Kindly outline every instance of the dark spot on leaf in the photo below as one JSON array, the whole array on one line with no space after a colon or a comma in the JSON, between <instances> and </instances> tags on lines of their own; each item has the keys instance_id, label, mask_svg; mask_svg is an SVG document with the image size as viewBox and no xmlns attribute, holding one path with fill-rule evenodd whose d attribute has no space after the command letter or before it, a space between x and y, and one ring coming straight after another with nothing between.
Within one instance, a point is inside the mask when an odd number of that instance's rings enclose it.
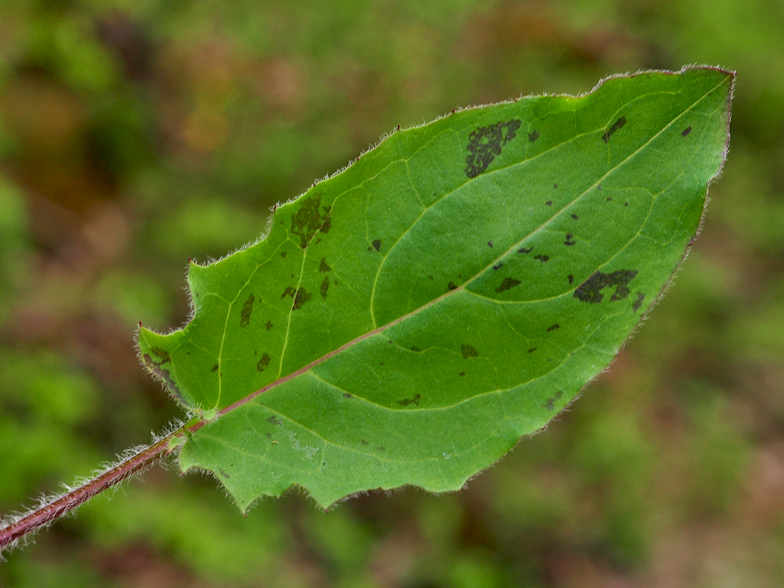
<instances>
[{"instance_id":1,"label":"dark spot on leaf","mask_svg":"<svg viewBox=\"0 0 784 588\"><path fill-rule=\"evenodd\" d=\"M417 353L421 353L421 349L415 346L410 347L411 351Z\"/></svg>"},{"instance_id":2,"label":"dark spot on leaf","mask_svg":"<svg viewBox=\"0 0 784 588\"><path fill-rule=\"evenodd\" d=\"M628 202L626 202L625 201L624 206L627 206L628 208Z\"/></svg>"},{"instance_id":3,"label":"dark spot on leaf","mask_svg":"<svg viewBox=\"0 0 784 588\"><path fill-rule=\"evenodd\" d=\"M462 377L465 376L465 372L460 372L458 375Z\"/></svg>"},{"instance_id":4,"label":"dark spot on leaf","mask_svg":"<svg viewBox=\"0 0 784 588\"><path fill-rule=\"evenodd\" d=\"M433 275L430 275L428 276L430 280L434 280L434 279Z\"/></svg>"},{"instance_id":5,"label":"dark spot on leaf","mask_svg":"<svg viewBox=\"0 0 784 588\"><path fill-rule=\"evenodd\" d=\"M286 251L282 251L280 254L282 258L285 258L287 254L287 252Z\"/></svg>"},{"instance_id":6,"label":"dark spot on leaf","mask_svg":"<svg viewBox=\"0 0 784 588\"><path fill-rule=\"evenodd\" d=\"M225 472L222 468L219 468L219 471L222 477L229 479L231 476Z\"/></svg>"},{"instance_id":7,"label":"dark spot on leaf","mask_svg":"<svg viewBox=\"0 0 784 588\"><path fill-rule=\"evenodd\" d=\"M551 398L542 406L545 408L549 411L553 411L554 409L554 400L555 399Z\"/></svg>"},{"instance_id":8,"label":"dark spot on leaf","mask_svg":"<svg viewBox=\"0 0 784 588\"><path fill-rule=\"evenodd\" d=\"M578 216L575 214L571 214L571 218L575 219L573 220L578 220Z\"/></svg>"},{"instance_id":9,"label":"dark spot on leaf","mask_svg":"<svg viewBox=\"0 0 784 588\"><path fill-rule=\"evenodd\" d=\"M240 327L247 327L249 324L253 310L254 300L255 302L255 296L251 293L243 305L240 315L241 317L240 323Z\"/></svg>"},{"instance_id":10,"label":"dark spot on leaf","mask_svg":"<svg viewBox=\"0 0 784 588\"><path fill-rule=\"evenodd\" d=\"M320 228L318 229L324 234L328 233L331 227L331 216L328 215L325 219ZM318 242L322 241L321 240L320 238Z\"/></svg>"},{"instance_id":11,"label":"dark spot on leaf","mask_svg":"<svg viewBox=\"0 0 784 588\"><path fill-rule=\"evenodd\" d=\"M447 287L449 291L456 289L458 286L453 282L449 282Z\"/></svg>"},{"instance_id":12,"label":"dark spot on leaf","mask_svg":"<svg viewBox=\"0 0 784 588\"><path fill-rule=\"evenodd\" d=\"M493 246L493 245L492 241L488 241L487 246L488 244L488 247L492 248Z\"/></svg>"},{"instance_id":13,"label":"dark spot on leaf","mask_svg":"<svg viewBox=\"0 0 784 588\"><path fill-rule=\"evenodd\" d=\"M576 243L573 239L573 235L567 233L566 235L566 239L564 243L564 245L568 246L572 246L576 244Z\"/></svg>"},{"instance_id":14,"label":"dark spot on leaf","mask_svg":"<svg viewBox=\"0 0 784 588\"><path fill-rule=\"evenodd\" d=\"M497 270L501 268L505 264L501 263L499 263L493 266L493 270Z\"/></svg>"},{"instance_id":15,"label":"dark spot on leaf","mask_svg":"<svg viewBox=\"0 0 784 588\"><path fill-rule=\"evenodd\" d=\"M538 139L540 135L538 131L535 130L528 134L528 136L529 142L533 142L537 140Z\"/></svg>"},{"instance_id":16,"label":"dark spot on leaf","mask_svg":"<svg viewBox=\"0 0 784 588\"><path fill-rule=\"evenodd\" d=\"M383 446L378 446L376 449L380 451L385 451L385 447Z\"/></svg>"},{"instance_id":17,"label":"dark spot on leaf","mask_svg":"<svg viewBox=\"0 0 784 588\"><path fill-rule=\"evenodd\" d=\"M547 328L547 332L549 332L557 329L560 328L560 325L556 323L551 326Z\"/></svg>"},{"instance_id":18,"label":"dark spot on leaf","mask_svg":"<svg viewBox=\"0 0 784 588\"><path fill-rule=\"evenodd\" d=\"M219 369L219 365L216 363L211 369L210 371L213 372L217 371Z\"/></svg>"},{"instance_id":19,"label":"dark spot on leaf","mask_svg":"<svg viewBox=\"0 0 784 588\"><path fill-rule=\"evenodd\" d=\"M378 252L380 251L381 245L381 241L378 239L377 239L372 242L372 244L373 248Z\"/></svg>"},{"instance_id":20,"label":"dark spot on leaf","mask_svg":"<svg viewBox=\"0 0 784 588\"><path fill-rule=\"evenodd\" d=\"M615 301L626 298L629 294L628 283L637 275L637 271L633 270L618 270L608 274L598 271L593 274L575 290L574 296L583 302L592 303L598 303L602 301L603 295L601 292L604 288L615 287L615 291L610 300Z\"/></svg>"},{"instance_id":21,"label":"dark spot on leaf","mask_svg":"<svg viewBox=\"0 0 784 588\"><path fill-rule=\"evenodd\" d=\"M477 357L479 356L478 352L476 348L468 344L463 344L461 347L462 356L466 359L470 357Z\"/></svg>"},{"instance_id":22,"label":"dark spot on leaf","mask_svg":"<svg viewBox=\"0 0 784 588\"><path fill-rule=\"evenodd\" d=\"M168 352L158 347L153 347L149 350L158 358L158 362L153 362L156 367L172 361Z\"/></svg>"},{"instance_id":23,"label":"dark spot on leaf","mask_svg":"<svg viewBox=\"0 0 784 588\"><path fill-rule=\"evenodd\" d=\"M528 349L528 351L527 351L529 354L532 353L538 349L535 347L533 348Z\"/></svg>"},{"instance_id":24,"label":"dark spot on leaf","mask_svg":"<svg viewBox=\"0 0 784 588\"><path fill-rule=\"evenodd\" d=\"M323 227L328 218L327 214L319 211L321 200L321 196L317 194L309 198L302 200L302 204L292 217L291 226L291 233L300 237L300 245L302 249L305 249L317 231Z\"/></svg>"},{"instance_id":25,"label":"dark spot on leaf","mask_svg":"<svg viewBox=\"0 0 784 588\"><path fill-rule=\"evenodd\" d=\"M570 284L572 284L574 280L574 276L571 274L569 274L567 278L568 278L569 285Z\"/></svg>"},{"instance_id":26,"label":"dark spot on leaf","mask_svg":"<svg viewBox=\"0 0 784 588\"><path fill-rule=\"evenodd\" d=\"M601 190L602 189L601 184L598 184L597 186L597 190Z\"/></svg>"},{"instance_id":27,"label":"dark spot on leaf","mask_svg":"<svg viewBox=\"0 0 784 588\"><path fill-rule=\"evenodd\" d=\"M362 445L367 446L369 445L369 442L363 439L360 441Z\"/></svg>"},{"instance_id":28,"label":"dark spot on leaf","mask_svg":"<svg viewBox=\"0 0 784 588\"><path fill-rule=\"evenodd\" d=\"M545 261L546 263L549 259L549 256L539 254L541 255L534 256L534 259L536 259L544 263Z\"/></svg>"},{"instance_id":29,"label":"dark spot on leaf","mask_svg":"<svg viewBox=\"0 0 784 588\"><path fill-rule=\"evenodd\" d=\"M465 175L472 179L485 171L495 157L501 154L502 147L516 137L516 132L521 126L521 120L512 119L505 122L499 122L493 125L483 127L479 127L470 134L467 149L469 153L466 159Z\"/></svg>"},{"instance_id":30,"label":"dark spot on leaf","mask_svg":"<svg viewBox=\"0 0 784 588\"><path fill-rule=\"evenodd\" d=\"M498 293L500 293L510 289L520 284L521 281L510 277L506 277L502 282L495 290Z\"/></svg>"},{"instance_id":31,"label":"dark spot on leaf","mask_svg":"<svg viewBox=\"0 0 784 588\"><path fill-rule=\"evenodd\" d=\"M271 360L270 356L266 353L264 353L258 362L256 367L257 371L262 372L269 366Z\"/></svg>"},{"instance_id":32,"label":"dark spot on leaf","mask_svg":"<svg viewBox=\"0 0 784 588\"><path fill-rule=\"evenodd\" d=\"M271 330L273 328L273 324L271 321L267 321L267 322L265 325L265 326L267 330Z\"/></svg>"},{"instance_id":33,"label":"dark spot on leaf","mask_svg":"<svg viewBox=\"0 0 784 588\"><path fill-rule=\"evenodd\" d=\"M553 202L552 200L548 200L546 203L547 206L552 206Z\"/></svg>"},{"instance_id":34,"label":"dark spot on leaf","mask_svg":"<svg viewBox=\"0 0 784 588\"><path fill-rule=\"evenodd\" d=\"M281 296L281 300L287 296L293 297L296 293L296 288L290 286L286 288Z\"/></svg>"},{"instance_id":35,"label":"dark spot on leaf","mask_svg":"<svg viewBox=\"0 0 784 588\"><path fill-rule=\"evenodd\" d=\"M555 393L554 398L555 400L559 400L563 395L564 393L563 391L559 391Z\"/></svg>"},{"instance_id":36,"label":"dark spot on leaf","mask_svg":"<svg viewBox=\"0 0 784 588\"><path fill-rule=\"evenodd\" d=\"M518 253L525 254L530 253L533 249L533 247L528 247L530 248L522 248L518 250Z\"/></svg>"},{"instance_id":37,"label":"dark spot on leaf","mask_svg":"<svg viewBox=\"0 0 784 588\"><path fill-rule=\"evenodd\" d=\"M345 393L344 392L343 397L349 399L353 398L353 395L349 393Z\"/></svg>"},{"instance_id":38,"label":"dark spot on leaf","mask_svg":"<svg viewBox=\"0 0 784 588\"><path fill-rule=\"evenodd\" d=\"M305 288L298 288L295 295L292 310L297 310L302 308L311 298L311 294L307 292Z\"/></svg>"},{"instance_id":39,"label":"dark spot on leaf","mask_svg":"<svg viewBox=\"0 0 784 588\"><path fill-rule=\"evenodd\" d=\"M633 304L633 312L637 312L641 306L645 296L643 293L639 292L637 294L637 299Z\"/></svg>"},{"instance_id":40,"label":"dark spot on leaf","mask_svg":"<svg viewBox=\"0 0 784 588\"><path fill-rule=\"evenodd\" d=\"M554 184L553 187L553 189L557 189L558 188L558 184Z\"/></svg>"},{"instance_id":41,"label":"dark spot on leaf","mask_svg":"<svg viewBox=\"0 0 784 588\"><path fill-rule=\"evenodd\" d=\"M322 258L319 268L319 272L324 273L329 272L331 271L331 267L326 263L325 258Z\"/></svg>"},{"instance_id":42,"label":"dark spot on leaf","mask_svg":"<svg viewBox=\"0 0 784 588\"><path fill-rule=\"evenodd\" d=\"M326 299L329 287L329 277L325 276L320 286L320 294L323 299Z\"/></svg>"},{"instance_id":43,"label":"dark spot on leaf","mask_svg":"<svg viewBox=\"0 0 784 588\"><path fill-rule=\"evenodd\" d=\"M612 197L608 197L607 199L606 197L606 201L608 201L608 202L613 200L613 198Z\"/></svg>"},{"instance_id":44,"label":"dark spot on leaf","mask_svg":"<svg viewBox=\"0 0 784 588\"><path fill-rule=\"evenodd\" d=\"M685 137L690 134L691 130L692 130L691 126L689 126L680 134L684 137Z\"/></svg>"},{"instance_id":45,"label":"dark spot on leaf","mask_svg":"<svg viewBox=\"0 0 784 588\"><path fill-rule=\"evenodd\" d=\"M410 406L408 405L418 406L420 402L421 396L417 393L411 398L404 399L397 401L397 404L404 406Z\"/></svg>"},{"instance_id":46,"label":"dark spot on leaf","mask_svg":"<svg viewBox=\"0 0 784 588\"><path fill-rule=\"evenodd\" d=\"M270 424L277 426L282 424L282 420L277 417L273 415L266 419Z\"/></svg>"},{"instance_id":47,"label":"dark spot on leaf","mask_svg":"<svg viewBox=\"0 0 784 588\"><path fill-rule=\"evenodd\" d=\"M605 143L607 143L612 135L626 124L626 117L622 116L611 126L609 130L605 132L602 138Z\"/></svg>"}]
</instances>

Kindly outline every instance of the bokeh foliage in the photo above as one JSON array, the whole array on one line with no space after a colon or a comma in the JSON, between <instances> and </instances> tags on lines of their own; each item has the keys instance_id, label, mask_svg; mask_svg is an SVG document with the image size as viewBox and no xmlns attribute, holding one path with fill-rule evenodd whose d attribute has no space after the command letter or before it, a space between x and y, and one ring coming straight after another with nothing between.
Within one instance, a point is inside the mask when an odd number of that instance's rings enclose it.
<instances>
[{"instance_id":1,"label":"bokeh foliage","mask_svg":"<svg viewBox=\"0 0 784 588\"><path fill-rule=\"evenodd\" d=\"M780 586L784 580L784 270L784 35L784 3L758 0L608 1L515 2L511 1L179 2L108 0L6 0L0 4L0 510L8 512L39 492L51 491L160 429L178 412L138 365L132 343L137 321L163 330L188 318L183 276L187 258L217 258L257 237L271 205L301 192L315 179L336 170L396 125L431 119L455 107L533 93L587 91L604 74L704 62L739 70L731 151L722 181L713 188L706 225L674 288L616 362L549 431L522 442L511 455L456 494L433 497L414 490L356 497L326 515L296 493L260 504L244 519L210 480L155 470L58 525L0 567L0 586L314 586L360 587L629 586Z\"/></svg>"}]
</instances>

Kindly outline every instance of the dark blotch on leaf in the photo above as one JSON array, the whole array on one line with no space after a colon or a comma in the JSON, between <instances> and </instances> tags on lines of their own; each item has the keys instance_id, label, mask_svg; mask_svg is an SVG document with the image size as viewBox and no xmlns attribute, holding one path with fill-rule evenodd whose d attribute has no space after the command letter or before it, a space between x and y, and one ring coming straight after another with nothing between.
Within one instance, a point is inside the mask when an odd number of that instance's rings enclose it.
<instances>
[{"instance_id":1,"label":"dark blotch on leaf","mask_svg":"<svg viewBox=\"0 0 784 588\"><path fill-rule=\"evenodd\" d=\"M322 259L319 266L319 272L324 273L329 272L331 271L331 267L326 263L325 258L322 258Z\"/></svg>"},{"instance_id":2,"label":"dark blotch on leaf","mask_svg":"<svg viewBox=\"0 0 784 588\"><path fill-rule=\"evenodd\" d=\"M527 351L529 354L532 353L538 349L535 347L533 348L528 349L528 351Z\"/></svg>"},{"instance_id":3,"label":"dark blotch on leaf","mask_svg":"<svg viewBox=\"0 0 784 588\"><path fill-rule=\"evenodd\" d=\"M329 287L329 277L325 276L320 286L320 294L323 299L326 299Z\"/></svg>"},{"instance_id":4,"label":"dark blotch on leaf","mask_svg":"<svg viewBox=\"0 0 784 588\"><path fill-rule=\"evenodd\" d=\"M266 353L264 353L258 362L256 367L257 371L262 372L269 366L271 360L270 356Z\"/></svg>"},{"instance_id":5,"label":"dark blotch on leaf","mask_svg":"<svg viewBox=\"0 0 784 588\"><path fill-rule=\"evenodd\" d=\"M369 445L369 442L366 440L362 439L360 441L362 445L367 446Z\"/></svg>"},{"instance_id":6,"label":"dark blotch on leaf","mask_svg":"<svg viewBox=\"0 0 784 588\"><path fill-rule=\"evenodd\" d=\"M271 321L267 321L267 322L265 325L265 326L267 330L271 330L273 328L273 324Z\"/></svg>"},{"instance_id":7,"label":"dark blotch on leaf","mask_svg":"<svg viewBox=\"0 0 784 588\"><path fill-rule=\"evenodd\" d=\"M547 207L548 206L552 206L553 203L552 200L550 200L546 202Z\"/></svg>"},{"instance_id":8,"label":"dark blotch on leaf","mask_svg":"<svg viewBox=\"0 0 784 588\"><path fill-rule=\"evenodd\" d=\"M287 252L286 251L282 251L280 254L282 258L285 258L287 254Z\"/></svg>"},{"instance_id":9,"label":"dark blotch on leaf","mask_svg":"<svg viewBox=\"0 0 784 588\"><path fill-rule=\"evenodd\" d=\"M273 415L266 419L270 424L277 426L282 424L282 420L277 417Z\"/></svg>"},{"instance_id":10,"label":"dark blotch on leaf","mask_svg":"<svg viewBox=\"0 0 784 588\"><path fill-rule=\"evenodd\" d=\"M538 131L535 130L528 134L529 143L530 142L534 142L538 139L540 135Z\"/></svg>"},{"instance_id":11,"label":"dark blotch on leaf","mask_svg":"<svg viewBox=\"0 0 784 588\"><path fill-rule=\"evenodd\" d=\"M465 376L465 372L460 372L458 375L461 377Z\"/></svg>"},{"instance_id":12,"label":"dark blotch on leaf","mask_svg":"<svg viewBox=\"0 0 784 588\"><path fill-rule=\"evenodd\" d=\"M492 241L488 241L487 245L489 245L487 246L491 248L493 247L493 243Z\"/></svg>"},{"instance_id":13,"label":"dark blotch on leaf","mask_svg":"<svg viewBox=\"0 0 784 588\"><path fill-rule=\"evenodd\" d=\"M300 237L300 245L302 249L305 249L317 231L323 227L328 219L327 214L319 211L321 200L320 194L302 200L301 207L293 214L291 222L291 233Z\"/></svg>"},{"instance_id":14,"label":"dark blotch on leaf","mask_svg":"<svg viewBox=\"0 0 784 588\"><path fill-rule=\"evenodd\" d=\"M598 303L602 301L603 295L601 292L604 288L615 287L615 291L610 300L615 301L626 298L629 294L629 282L637 275L637 271L633 270L618 270L609 274L598 271L593 274L582 284L575 291L574 296L583 302L592 303Z\"/></svg>"},{"instance_id":15,"label":"dark blotch on leaf","mask_svg":"<svg viewBox=\"0 0 784 588\"><path fill-rule=\"evenodd\" d=\"M517 251L517 252L521 254L525 254L530 253L533 249L533 247L528 247L530 248L522 248Z\"/></svg>"},{"instance_id":16,"label":"dark blotch on leaf","mask_svg":"<svg viewBox=\"0 0 784 588\"><path fill-rule=\"evenodd\" d=\"M251 317L253 311L253 307L255 299L255 296L251 293L243 305L240 315L241 317L240 323L240 327L246 327L249 325Z\"/></svg>"},{"instance_id":17,"label":"dark blotch on leaf","mask_svg":"<svg viewBox=\"0 0 784 588\"><path fill-rule=\"evenodd\" d=\"M372 242L372 244L373 248L378 252L380 251L381 245L381 241L378 239L377 239Z\"/></svg>"},{"instance_id":18,"label":"dark blotch on leaf","mask_svg":"<svg viewBox=\"0 0 784 588\"><path fill-rule=\"evenodd\" d=\"M171 361L171 358L168 352L158 347L152 347L150 350L153 355L155 355L158 361L153 361L151 360L154 365L158 366L162 365Z\"/></svg>"},{"instance_id":19,"label":"dark blotch on leaf","mask_svg":"<svg viewBox=\"0 0 784 588\"><path fill-rule=\"evenodd\" d=\"M637 312L640 308L645 297L644 293L638 292L637 295L637 300L633 303L632 307L634 312Z\"/></svg>"},{"instance_id":20,"label":"dark blotch on leaf","mask_svg":"<svg viewBox=\"0 0 784 588\"><path fill-rule=\"evenodd\" d=\"M605 132L602 138L605 143L608 143L611 136L617 131L623 127L626 123L626 117L622 116L611 126L609 130Z\"/></svg>"},{"instance_id":21,"label":"dark blotch on leaf","mask_svg":"<svg viewBox=\"0 0 784 588\"><path fill-rule=\"evenodd\" d=\"M281 300L287 296L293 297L296 293L296 288L290 286L286 288L281 296Z\"/></svg>"},{"instance_id":22,"label":"dark blotch on leaf","mask_svg":"<svg viewBox=\"0 0 784 588\"><path fill-rule=\"evenodd\" d=\"M576 243L573 239L573 235L567 233L566 235L566 239L564 243L564 245L568 246L572 246L576 244Z\"/></svg>"},{"instance_id":23,"label":"dark blotch on leaf","mask_svg":"<svg viewBox=\"0 0 784 588\"><path fill-rule=\"evenodd\" d=\"M453 282L449 282L447 287L449 291L456 289L458 286Z\"/></svg>"},{"instance_id":24,"label":"dark blotch on leaf","mask_svg":"<svg viewBox=\"0 0 784 588\"><path fill-rule=\"evenodd\" d=\"M544 263L545 261L546 263L549 259L549 256L539 254L541 255L534 256L534 259L536 259Z\"/></svg>"},{"instance_id":25,"label":"dark blotch on leaf","mask_svg":"<svg viewBox=\"0 0 784 588\"><path fill-rule=\"evenodd\" d=\"M344 392L343 397L349 399L353 398L353 395L349 393L345 393Z\"/></svg>"},{"instance_id":26,"label":"dark blotch on leaf","mask_svg":"<svg viewBox=\"0 0 784 588\"><path fill-rule=\"evenodd\" d=\"M520 284L521 281L510 277L506 277L502 282L495 290L498 293L500 293L510 289Z\"/></svg>"},{"instance_id":27,"label":"dark blotch on leaf","mask_svg":"<svg viewBox=\"0 0 784 588\"><path fill-rule=\"evenodd\" d=\"M479 356L478 352L476 348L468 344L463 344L461 347L462 356L466 359L470 357L477 357Z\"/></svg>"},{"instance_id":28,"label":"dark blotch on leaf","mask_svg":"<svg viewBox=\"0 0 784 588\"><path fill-rule=\"evenodd\" d=\"M219 365L216 363L211 369L210 371L212 372L216 372L219 368Z\"/></svg>"},{"instance_id":29,"label":"dark blotch on leaf","mask_svg":"<svg viewBox=\"0 0 784 588\"><path fill-rule=\"evenodd\" d=\"M493 266L493 270L497 270L501 268L505 264L501 263L499 263Z\"/></svg>"},{"instance_id":30,"label":"dark blotch on leaf","mask_svg":"<svg viewBox=\"0 0 784 588\"><path fill-rule=\"evenodd\" d=\"M297 289L292 308L292 310L296 310L301 309L311 298L311 296L304 287Z\"/></svg>"},{"instance_id":31,"label":"dark blotch on leaf","mask_svg":"<svg viewBox=\"0 0 784 588\"><path fill-rule=\"evenodd\" d=\"M483 127L479 127L470 134L467 149L469 153L466 158L466 164L465 173L467 177L473 178L484 172L496 156L500 155L504 145L516 137L516 132L521 126L521 120L512 119L505 122L499 122L493 125Z\"/></svg>"},{"instance_id":32,"label":"dark blotch on leaf","mask_svg":"<svg viewBox=\"0 0 784 588\"><path fill-rule=\"evenodd\" d=\"M574 280L574 276L571 274L570 273L567 277L569 285L570 284L572 284Z\"/></svg>"},{"instance_id":33,"label":"dark blotch on leaf","mask_svg":"<svg viewBox=\"0 0 784 588\"><path fill-rule=\"evenodd\" d=\"M409 349L413 352L417 353L421 353L421 349L415 346L413 346Z\"/></svg>"},{"instance_id":34,"label":"dark blotch on leaf","mask_svg":"<svg viewBox=\"0 0 784 588\"><path fill-rule=\"evenodd\" d=\"M229 479L231 476L227 473L221 468L219 468L219 471L222 477Z\"/></svg>"},{"instance_id":35,"label":"dark blotch on leaf","mask_svg":"<svg viewBox=\"0 0 784 588\"><path fill-rule=\"evenodd\" d=\"M417 406L419 405L421 397L419 393L416 393L413 397L409 399L405 399L397 401L397 404L403 406L411 406L409 405Z\"/></svg>"},{"instance_id":36,"label":"dark blotch on leaf","mask_svg":"<svg viewBox=\"0 0 784 588\"><path fill-rule=\"evenodd\" d=\"M680 134L684 137L685 137L690 134L691 130L692 130L691 126L689 126Z\"/></svg>"},{"instance_id":37,"label":"dark blotch on leaf","mask_svg":"<svg viewBox=\"0 0 784 588\"><path fill-rule=\"evenodd\" d=\"M571 214L571 218L575 219L573 220L578 220L578 216L575 214Z\"/></svg>"},{"instance_id":38,"label":"dark blotch on leaf","mask_svg":"<svg viewBox=\"0 0 784 588\"><path fill-rule=\"evenodd\" d=\"M547 328L547 332L553 331L561 327L560 326L560 325L556 323L551 326Z\"/></svg>"}]
</instances>

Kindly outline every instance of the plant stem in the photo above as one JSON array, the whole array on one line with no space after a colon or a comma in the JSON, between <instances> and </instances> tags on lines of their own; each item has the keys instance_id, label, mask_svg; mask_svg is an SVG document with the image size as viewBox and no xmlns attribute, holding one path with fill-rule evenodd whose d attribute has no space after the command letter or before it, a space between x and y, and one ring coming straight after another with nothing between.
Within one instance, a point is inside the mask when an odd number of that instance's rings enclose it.
<instances>
[{"instance_id":1,"label":"plant stem","mask_svg":"<svg viewBox=\"0 0 784 588\"><path fill-rule=\"evenodd\" d=\"M49 501L15 521L0 529L0 553L9 545L57 519L98 494L114 486L130 476L143 470L169 452L169 442L175 437L187 430L187 425L178 429L89 481L59 497Z\"/></svg>"}]
</instances>

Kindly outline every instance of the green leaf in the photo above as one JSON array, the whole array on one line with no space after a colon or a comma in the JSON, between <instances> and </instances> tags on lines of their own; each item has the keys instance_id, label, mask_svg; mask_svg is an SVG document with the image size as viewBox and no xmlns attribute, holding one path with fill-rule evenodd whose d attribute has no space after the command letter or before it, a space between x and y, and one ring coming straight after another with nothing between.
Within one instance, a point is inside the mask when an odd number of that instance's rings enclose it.
<instances>
[{"instance_id":1,"label":"green leaf","mask_svg":"<svg viewBox=\"0 0 784 588\"><path fill-rule=\"evenodd\" d=\"M340 173L315 185L298 199L276 208L267 235L254 245L207 266L192 264L188 276L194 316L184 329L163 336L142 328L139 335L140 354L147 368L164 382L178 402L196 415L180 453L181 469L201 468L214 473L244 510L261 495L278 495L294 484L303 487L324 507L354 492L412 484L433 491L455 490L514 446L521 437L541 429L607 365L673 276L700 224L708 183L718 174L726 154L732 73L711 67L608 78L586 96L540 96L456 112L424 126L395 132Z\"/></svg>"}]
</instances>

